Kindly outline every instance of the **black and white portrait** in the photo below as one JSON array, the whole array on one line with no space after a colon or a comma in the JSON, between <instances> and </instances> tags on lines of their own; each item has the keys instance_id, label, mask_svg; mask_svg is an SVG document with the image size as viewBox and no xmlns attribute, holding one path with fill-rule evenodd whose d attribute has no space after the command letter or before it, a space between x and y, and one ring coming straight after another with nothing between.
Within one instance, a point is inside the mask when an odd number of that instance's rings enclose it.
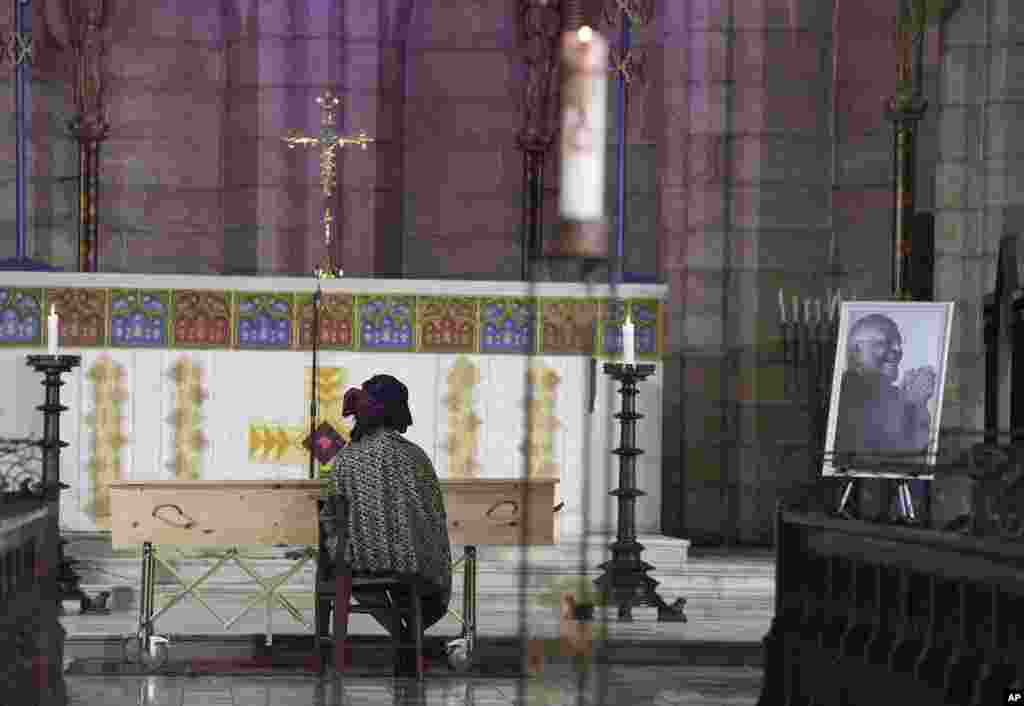
<instances>
[{"instance_id":1,"label":"black and white portrait","mask_svg":"<svg viewBox=\"0 0 1024 706\"><path fill-rule=\"evenodd\" d=\"M953 310L953 303L887 302L848 302L841 305L835 369L832 391L823 475L845 474L854 476L931 478L919 472L922 465L935 465Z\"/></svg>"}]
</instances>

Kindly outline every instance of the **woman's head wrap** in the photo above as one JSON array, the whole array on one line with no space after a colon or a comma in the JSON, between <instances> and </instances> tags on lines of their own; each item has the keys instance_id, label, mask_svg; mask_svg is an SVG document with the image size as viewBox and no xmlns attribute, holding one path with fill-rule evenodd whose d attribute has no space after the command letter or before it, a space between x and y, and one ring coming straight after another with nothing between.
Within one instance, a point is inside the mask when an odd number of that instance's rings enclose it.
<instances>
[{"instance_id":1,"label":"woman's head wrap","mask_svg":"<svg viewBox=\"0 0 1024 706\"><path fill-rule=\"evenodd\" d=\"M380 427L389 427L403 434L412 424L412 419L408 404L408 389L402 382L389 375L375 375L363 383L361 388L350 388L344 396L342 413L345 417L354 415L357 420L352 432L352 441L357 441L363 436Z\"/></svg>"}]
</instances>

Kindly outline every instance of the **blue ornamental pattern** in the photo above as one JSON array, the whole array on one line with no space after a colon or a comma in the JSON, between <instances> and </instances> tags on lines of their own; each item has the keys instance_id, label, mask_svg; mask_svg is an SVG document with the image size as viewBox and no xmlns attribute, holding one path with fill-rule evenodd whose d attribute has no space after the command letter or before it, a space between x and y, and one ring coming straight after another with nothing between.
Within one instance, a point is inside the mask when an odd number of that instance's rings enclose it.
<instances>
[{"instance_id":1,"label":"blue ornamental pattern","mask_svg":"<svg viewBox=\"0 0 1024 706\"><path fill-rule=\"evenodd\" d=\"M81 288L68 291L75 295L62 305L61 318L66 327L64 337L77 330L76 345L124 347L157 349L189 346L187 334L172 344L171 327L197 326L201 340L203 327L217 326L217 344L226 348L256 350L290 350L300 345L296 335L310 326L309 295L266 292L228 292L219 299L231 303L230 316L225 310L212 321L209 313L184 315L171 301L181 293L159 290ZM517 296L447 297L388 294L345 295L349 307L324 322L341 347L370 352L436 352L437 322L453 328L452 320L438 315L437 303L466 299L470 312L462 316L477 317L476 332L468 319L463 320L466 353L529 355L538 352L541 304L549 299ZM44 319L52 296L57 301L57 294L39 289L0 285L0 346L43 346ZM658 357L661 347L660 302L653 298L628 300L636 327L637 353L647 359ZM600 313L600 355L611 357L621 356L621 331L625 302L596 299ZM571 329L579 323L572 317L551 317L545 325L558 327L550 340L570 340L580 335ZM576 350L547 352L580 353ZM422 315L424 327L417 329Z\"/></svg>"},{"instance_id":2,"label":"blue ornamental pattern","mask_svg":"<svg viewBox=\"0 0 1024 706\"><path fill-rule=\"evenodd\" d=\"M115 292L111 299L111 345L119 347L167 347L168 307L161 295L155 293L139 292Z\"/></svg>"},{"instance_id":3,"label":"blue ornamental pattern","mask_svg":"<svg viewBox=\"0 0 1024 706\"><path fill-rule=\"evenodd\" d=\"M635 338L638 355L657 354L657 311L647 302L632 301L630 305L631 316L635 327ZM602 351L607 355L614 356L621 355L623 350L621 326L625 318L624 313L624 302L620 300L608 302L608 309L609 313L604 322Z\"/></svg>"},{"instance_id":4,"label":"blue ornamental pattern","mask_svg":"<svg viewBox=\"0 0 1024 706\"><path fill-rule=\"evenodd\" d=\"M415 296L372 296L360 297L358 306L359 316L360 350L399 351L410 351L415 349L414 322Z\"/></svg>"},{"instance_id":5,"label":"blue ornamental pattern","mask_svg":"<svg viewBox=\"0 0 1024 706\"><path fill-rule=\"evenodd\" d=\"M0 290L0 343L20 345L41 345L41 296L39 292L5 288Z\"/></svg>"},{"instance_id":6,"label":"blue ornamental pattern","mask_svg":"<svg viewBox=\"0 0 1024 706\"><path fill-rule=\"evenodd\" d=\"M484 300L481 310L481 336L480 345L481 353L508 353L529 354L535 350L537 312L536 303L530 300L509 298L500 300Z\"/></svg>"},{"instance_id":7,"label":"blue ornamental pattern","mask_svg":"<svg viewBox=\"0 0 1024 706\"><path fill-rule=\"evenodd\" d=\"M239 294L238 319L236 326L238 348L277 349L286 349L290 347L291 339L291 304L286 295L261 295Z\"/></svg>"}]
</instances>

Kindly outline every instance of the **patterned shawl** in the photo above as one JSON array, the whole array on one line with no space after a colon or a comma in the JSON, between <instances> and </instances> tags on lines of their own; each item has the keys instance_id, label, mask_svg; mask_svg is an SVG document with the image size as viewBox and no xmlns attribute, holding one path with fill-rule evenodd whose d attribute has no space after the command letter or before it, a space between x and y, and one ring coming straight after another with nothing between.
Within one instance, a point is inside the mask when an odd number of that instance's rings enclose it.
<instances>
[{"instance_id":1,"label":"patterned shawl","mask_svg":"<svg viewBox=\"0 0 1024 706\"><path fill-rule=\"evenodd\" d=\"M349 506L348 539L345 555L353 573L400 573L417 575L429 581L436 589L447 607L451 589L451 553L441 486L431 461L422 449L392 429L380 429L339 451L331 475L331 494L346 497ZM338 537L330 532L328 520L327 543L332 558L336 557Z\"/></svg>"}]
</instances>

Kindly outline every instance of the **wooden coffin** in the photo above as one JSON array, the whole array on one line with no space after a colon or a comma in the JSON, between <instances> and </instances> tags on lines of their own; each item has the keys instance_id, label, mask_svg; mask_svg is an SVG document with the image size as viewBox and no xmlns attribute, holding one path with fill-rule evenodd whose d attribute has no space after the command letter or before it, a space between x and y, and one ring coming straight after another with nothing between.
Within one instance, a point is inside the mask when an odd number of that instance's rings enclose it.
<instances>
[{"instance_id":1,"label":"wooden coffin","mask_svg":"<svg viewBox=\"0 0 1024 706\"><path fill-rule=\"evenodd\" d=\"M559 501L557 480L467 479L467 480L443 480L450 543L454 545L519 545L523 543L530 545L552 545L559 541L559 516L555 508ZM528 522L524 534L523 518L525 514Z\"/></svg>"},{"instance_id":2,"label":"wooden coffin","mask_svg":"<svg viewBox=\"0 0 1024 706\"><path fill-rule=\"evenodd\" d=\"M318 519L317 502L320 496L320 482L299 480L165 481L146 480L142 481L116 481L111 483L112 544L114 548L137 546L145 542L161 545L217 547L274 545L282 544L316 546L318 542Z\"/></svg>"},{"instance_id":3,"label":"wooden coffin","mask_svg":"<svg viewBox=\"0 0 1024 706\"><path fill-rule=\"evenodd\" d=\"M174 480L144 480L111 482L112 538L113 548L128 548L147 542L159 545L216 547L269 545L318 545L317 501L325 490L325 481L293 480L184 481ZM450 542L455 545L519 545L524 537L529 545L550 545L558 542L558 480L515 480L470 479L442 481L448 518ZM528 515L524 536L523 516Z\"/></svg>"}]
</instances>

